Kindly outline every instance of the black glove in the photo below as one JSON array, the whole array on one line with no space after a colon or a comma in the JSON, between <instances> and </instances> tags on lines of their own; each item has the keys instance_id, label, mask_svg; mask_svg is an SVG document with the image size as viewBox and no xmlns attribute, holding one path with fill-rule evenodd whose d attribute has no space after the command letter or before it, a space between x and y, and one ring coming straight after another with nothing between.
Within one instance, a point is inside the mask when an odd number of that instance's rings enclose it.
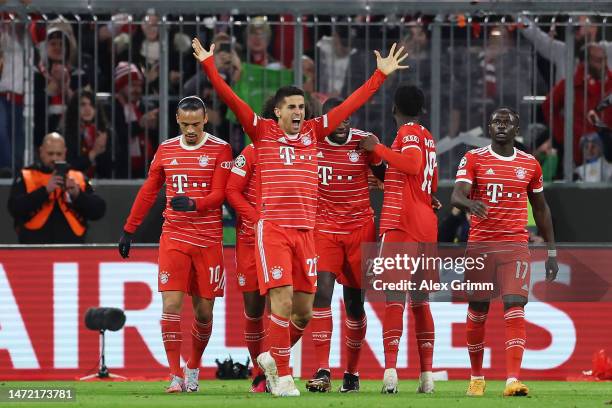
<instances>
[{"instance_id":1,"label":"black glove","mask_svg":"<svg viewBox=\"0 0 612 408\"><path fill-rule=\"evenodd\" d=\"M133 234L124 231L121 236L118 245L119 252L122 258L128 258L130 250L132 239Z\"/></svg>"},{"instance_id":2,"label":"black glove","mask_svg":"<svg viewBox=\"0 0 612 408\"><path fill-rule=\"evenodd\" d=\"M553 257L549 256L546 261L545 264L546 275L546 279L549 283L555 280L559 269L556 257Z\"/></svg>"},{"instance_id":3,"label":"black glove","mask_svg":"<svg viewBox=\"0 0 612 408\"><path fill-rule=\"evenodd\" d=\"M196 207L195 205L195 201L184 195L178 195L171 198L170 204L173 210L178 211L194 211Z\"/></svg>"}]
</instances>

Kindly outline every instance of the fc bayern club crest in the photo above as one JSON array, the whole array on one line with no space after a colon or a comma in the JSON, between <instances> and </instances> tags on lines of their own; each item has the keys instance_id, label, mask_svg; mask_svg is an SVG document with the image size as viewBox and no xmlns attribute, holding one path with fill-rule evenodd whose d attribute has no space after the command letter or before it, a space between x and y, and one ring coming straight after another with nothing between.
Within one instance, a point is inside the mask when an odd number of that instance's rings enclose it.
<instances>
[{"instance_id":1,"label":"fc bayern club crest","mask_svg":"<svg viewBox=\"0 0 612 408\"><path fill-rule=\"evenodd\" d=\"M274 266L271 270L272 277L276 280L280 279L282 276L283 272L283 268L279 266Z\"/></svg>"},{"instance_id":2,"label":"fc bayern club crest","mask_svg":"<svg viewBox=\"0 0 612 408\"><path fill-rule=\"evenodd\" d=\"M304 136L302 140L302 142L304 146L308 146L312 144L312 140L310 136Z\"/></svg>"},{"instance_id":3,"label":"fc bayern club crest","mask_svg":"<svg viewBox=\"0 0 612 408\"><path fill-rule=\"evenodd\" d=\"M199 157L198 162L201 167L205 167L208 165L209 161L209 160L208 156L204 155L203 155Z\"/></svg>"},{"instance_id":4,"label":"fc bayern club crest","mask_svg":"<svg viewBox=\"0 0 612 408\"><path fill-rule=\"evenodd\" d=\"M348 157L350 161L350 162L354 163L358 162L360 156L358 152L354 151L352 151L348 153Z\"/></svg>"},{"instance_id":5,"label":"fc bayern club crest","mask_svg":"<svg viewBox=\"0 0 612 408\"><path fill-rule=\"evenodd\" d=\"M241 287L246 285L246 279L245 275L241 274L239 274L237 275L238 279L238 283Z\"/></svg>"},{"instance_id":6,"label":"fc bayern club crest","mask_svg":"<svg viewBox=\"0 0 612 408\"><path fill-rule=\"evenodd\" d=\"M516 174L517 178L522 179L520 180L525 179L526 175L526 171L524 168L520 167L516 169Z\"/></svg>"},{"instance_id":7,"label":"fc bayern club crest","mask_svg":"<svg viewBox=\"0 0 612 408\"><path fill-rule=\"evenodd\" d=\"M159 277L160 281L162 284L166 284L168 282L169 278L169 273L165 271L161 271L163 272L160 272Z\"/></svg>"}]
</instances>

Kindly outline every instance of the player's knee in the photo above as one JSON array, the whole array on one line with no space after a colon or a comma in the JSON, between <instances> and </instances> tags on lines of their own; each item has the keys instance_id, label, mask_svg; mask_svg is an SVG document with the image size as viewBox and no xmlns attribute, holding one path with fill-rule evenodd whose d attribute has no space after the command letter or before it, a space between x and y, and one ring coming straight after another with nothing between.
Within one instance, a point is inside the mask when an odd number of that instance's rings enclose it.
<instances>
[{"instance_id":1,"label":"player's knee","mask_svg":"<svg viewBox=\"0 0 612 408\"><path fill-rule=\"evenodd\" d=\"M526 297L518 295L507 295L503 297L504 307L505 311L511 308L515 307L519 307L524 308L528 301Z\"/></svg>"},{"instance_id":2,"label":"player's knee","mask_svg":"<svg viewBox=\"0 0 612 408\"><path fill-rule=\"evenodd\" d=\"M312 317L312 311L308 311L310 312L302 312L298 314L293 314L291 319L297 326L301 328L305 328L308 324Z\"/></svg>"},{"instance_id":3,"label":"player's knee","mask_svg":"<svg viewBox=\"0 0 612 408\"><path fill-rule=\"evenodd\" d=\"M469 302L469 308L474 311L482 313L488 313L490 304L489 302Z\"/></svg>"},{"instance_id":4,"label":"player's knee","mask_svg":"<svg viewBox=\"0 0 612 408\"><path fill-rule=\"evenodd\" d=\"M182 302L178 300L168 299L167 299L163 301L163 313L170 314L180 314L181 312L182 306Z\"/></svg>"}]
</instances>

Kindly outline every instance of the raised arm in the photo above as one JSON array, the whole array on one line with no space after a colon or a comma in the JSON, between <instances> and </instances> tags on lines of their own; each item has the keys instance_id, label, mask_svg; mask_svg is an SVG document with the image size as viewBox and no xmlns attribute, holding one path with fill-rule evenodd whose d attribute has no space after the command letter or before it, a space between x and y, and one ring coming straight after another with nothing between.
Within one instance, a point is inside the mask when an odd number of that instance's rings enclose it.
<instances>
[{"instance_id":1,"label":"raised arm","mask_svg":"<svg viewBox=\"0 0 612 408\"><path fill-rule=\"evenodd\" d=\"M236 95L219 74L214 61L214 54L215 44L211 45L209 51L205 50L197 38L193 38L192 45L194 51L193 55L200 63L215 90L221 99L234 113L246 132L254 142L257 138L256 131L258 118L250 106Z\"/></svg>"},{"instance_id":2,"label":"raised arm","mask_svg":"<svg viewBox=\"0 0 612 408\"><path fill-rule=\"evenodd\" d=\"M360 87L357 89L340 104L321 117L316 119L318 128L317 137L321 140L327 136L344 120L368 101L369 98L374 95L387 77L398 69L406 69L410 66L400 64L409 54L403 53L404 47L396 51L396 44L394 43L391 48L388 56L383 59L377 50L374 51L377 59L377 68L370 78Z\"/></svg>"},{"instance_id":3,"label":"raised arm","mask_svg":"<svg viewBox=\"0 0 612 408\"><path fill-rule=\"evenodd\" d=\"M254 223L258 221L258 214L256 210L248 201L244 195L244 192L250 180L250 178L254 176L253 172L254 168L253 155L246 155L246 150L236 159L227 183L226 192L227 199L230 204L242 218Z\"/></svg>"}]
</instances>

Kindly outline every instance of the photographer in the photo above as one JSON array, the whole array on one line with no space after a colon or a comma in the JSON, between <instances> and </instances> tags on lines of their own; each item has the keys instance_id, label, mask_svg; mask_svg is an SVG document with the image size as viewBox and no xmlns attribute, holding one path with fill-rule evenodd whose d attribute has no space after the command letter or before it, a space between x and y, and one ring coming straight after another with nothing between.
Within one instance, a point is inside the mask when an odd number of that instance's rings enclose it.
<instances>
[{"instance_id":1,"label":"photographer","mask_svg":"<svg viewBox=\"0 0 612 408\"><path fill-rule=\"evenodd\" d=\"M106 205L102 198L96 195L82 172L68 169L68 165L65 161L66 149L64 138L57 133L51 133L45 136L39 149L40 161L31 166L24 168L16 178L12 186L8 204L9 211L15 220L15 227L20 244L84 243L87 227L87 220L99 220L105 213Z\"/></svg>"}]
</instances>

